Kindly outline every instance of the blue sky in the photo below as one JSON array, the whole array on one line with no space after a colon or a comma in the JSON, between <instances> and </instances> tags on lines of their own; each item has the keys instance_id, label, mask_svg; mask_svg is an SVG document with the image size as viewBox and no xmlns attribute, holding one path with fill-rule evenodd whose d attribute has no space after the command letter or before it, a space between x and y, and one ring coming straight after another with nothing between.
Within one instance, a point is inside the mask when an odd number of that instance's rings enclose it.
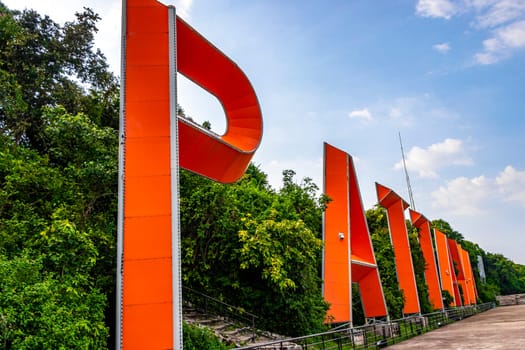
<instances>
[{"instance_id":1,"label":"blue sky","mask_svg":"<svg viewBox=\"0 0 525 350\"><path fill-rule=\"evenodd\" d=\"M282 169L295 169L298 179L309 176L322 188L322 142L326 141L354 156L365 209L377 203L374 185L376 181L393 189L408 201L408 194L401 162L398 132L402 135L416 208L430 219L444 219L469 240L479 244L486 251L503 254L516 262L525 264L525 233L523 222L525 208L525 0L471 0L307 1L184 0L164 2L175 4L179 15L236 62L251 80L263 110L264 124L263 140L254 160L268 175L272 186L279 188ZM92 8L102 16L97 42L119 76L121 0L2 0L10 8L33 8L60 21L70 20L84 5ZM181 78L179 82L179 101L189 115L197 121L210 120L214 130L220 133L225 129L224 115L217 101Z\"/></svg>"}]
</instances>

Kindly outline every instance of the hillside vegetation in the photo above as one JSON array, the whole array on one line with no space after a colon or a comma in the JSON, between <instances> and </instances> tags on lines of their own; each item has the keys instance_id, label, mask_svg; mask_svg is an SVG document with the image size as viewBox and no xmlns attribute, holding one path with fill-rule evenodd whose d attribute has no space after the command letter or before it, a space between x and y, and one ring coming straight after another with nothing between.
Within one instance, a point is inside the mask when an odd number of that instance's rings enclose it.
<instances>
[{"instance_id":1,"label":"hillside vegetation","mask_svg":"<svg viewBox=\"0 0 525 350\"><path fill-rule=\"evenodd\" d=\"M104 56L93 47L93 37L99 17L89 9L82 10L68 23L61 25L31 10L20 12L8 10L0 1L0 349L103 349L114 346L115 303L119 80L109 71ZM279 190L272 189L262 168L252 164L243 178L236 184L222 185L181 170L181 203L183 284L245 309L260 316L260 327L286 335L301 335L322 331L328 306L321 294L322 214L330 199L318 195L320 189L309 179L296 180L294 170L284 170L282 186ZM476 279L481 301L493 300L496 294L525 292L525 267L514 263L501 255L485 252L477 244L467 241L445 221L439 220L434 223L450 237L458 240L469 253L473 262L481 254L488 275L485 284ZM400 317L403 301L397 283L385 214L379 207L366 212L391 318ZM424 263L417 241L417 232L411 228L410 232L421 300L426 300L426 288L423 277ZM186 328L188 343L195 348L200 341L197 331Z\"/></svg>"}]
</instances>

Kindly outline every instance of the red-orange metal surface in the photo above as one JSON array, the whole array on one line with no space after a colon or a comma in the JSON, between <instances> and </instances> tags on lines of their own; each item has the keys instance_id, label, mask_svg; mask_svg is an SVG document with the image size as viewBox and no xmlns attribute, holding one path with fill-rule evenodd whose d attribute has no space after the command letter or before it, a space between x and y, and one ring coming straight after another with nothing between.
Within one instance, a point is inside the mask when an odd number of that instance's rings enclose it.
<instances>
[{"instance_id":1,"label":"red-orange metal surface","mask_svg":"<svg viewBox=\"0 0 525 350\"><path fill-rule=\"evenodd\" d=\"M125 84L125 107L124 210L122 316L122 349L173 349L172 282L171 236L171 203L169 98L168 25L167 7L155 1L128 0L126 11L126 44L124 49L126 57Z\"/></svg>"},{"instance_id":2,"label":"red-orange metal surface","mask_svg":"<svg viewBox=\"0 0 525 350\"><path fill-rule=\"evenodd\" d=\"M476 282L470 259L468 252L467 251L466 257L468 274L469 279L472 281L471 290L472 296L473 294L473 299L472 301L474 304L477 303L478 296Z\"/></svg>"},{"instance_id":3,"label":"red-orange metal surface","mask_svg":"<svg viewBox=\"0 0 525 350\"><path fill-rule=\"evenodd\" d=\"M462 262L457 243L454 239L448 238L448 242L451 259L452 263L454 267L453 272L454 270L453 278L455 282L454 289L456 294L456 298L460 299L462 305L468 305L467 292L466 294L465 287L466 287L464 281L465 281ZM461 286L461 291L464 293L460 293L459 286Z\"/></svg>"},{"instance_id":4,"label":"red-orange metal surface","mask_svg":"<svg viewBox=\"0 0 525 350\"><path fill-rule=\"evenodd\" d=\"M470 305L471 303L471 295L469 290L466 267L466 263L463 249L459 243L456 243L459 257L462 269L462 275L463 279L458 278L458 284L460 285L463 292L463 304L466 305Z\"/></svg>"},{"instance_id":5,"label":"red-orange metal surface","mask_svg":"<svg viewBox=\"0 0 525 350\"><path fill-rule=\"evenodd\" d=\"M451 274L452 282L453 289L456 306L463 306L463 302L459 291L459 283L458 283L456 270L457 268L452 255L451 244L451 240L447 238L447 242L449 258L449 270Z\"/></svg>"},{"instance_id":6,"label":"red-orange metal surface","mask_svg":"<svg viewBox=\"0 0 525 350\"><path fill-rule=\"evenodd\" d=\"M262 137L262 115L256 95L248 79L238 66L181 19L177 17L177 68L179 72L218 98L224 109L227 122L227 129L224 135L219 136L212 134L184 119L179 119L180 166L186 169L224 183L234 182L242 176L259 144Z\"/></svg>"},{"instance_id":7,"label":"red-orange metal surface","mask_svg":"<svg viewBox=\"0 0 525 350\"><path fill-rule=\"evenodd\" d=\"M387 210L387 214L392 244L394 250L397 275L400 287L403 292L405 299L404 309L403 310L404 314L411 314L420 313L420 309L419 300L415 278L407 229L405 221L404 210L409 206L402 198L389 188L376 182L376 188L379 204Z\"/></svg>"},{"instance_id":8,"label":"red-orange metal surface","mask_svg":"<svg viewBox=\"0 0 525 350\"><path fill-rule=\"evenodd\" d=\"M349 189L350 223L351 256L352 260L352 281L359 284L361 299L363 306L365 317L369 318L385 316L388 314L374 252L372 246L369 230L366 218L356 174L353 158L348 154L348 169L350 189ZM363 276L358 276L357 271L362 270Z\"/></svg>"},{"instance_id":9,"label":"red-orange metal surface","mask_svg":"<svg viewBox=\"0 0 525 350\"><path fill-rule=\"evenodd\" d=\"M434 228L434 233L438 260L439 272L440 270L441 289L444 291L448 291L453 298L453 303L452 301L451 306L456 306L456 300L454 291L452 274L450 269L451 263L449 252L448 243L446 235L440 231Z\"/></svg>"},{"instance_id":10,"label":"red-orange metal surface","mask_svg":"<svg viewBox=\"0 0 525 350\"><path fill-rule=\"evenodd\" d=\"M332 200L325 211L324 222L324 239L325 243L323 267L324 289L324 299L330 303L328 315L330 322L352 322L351 282L359 283L364 311L366 318L386 316L387 312L379 276L367 226L352 158L345 152L325 143L324 147L325 161L325 192Z\"/></svg>"},{"instance_id":11,"label":"red-orange metal surface","mask_svg":"<svg viewBox=\"0 0 525 350\"><path fill-rule=\"evenodd\" d=\"M470 305L476 304L476 295L474 287L475 283L473 276L472 269L468 252L460 246L458 246L462 259L464 270L465 277L466 291Z\"/></svg>"},{"instance_id":12,"label":"red-orange metal surface","mask_svg":"<svg viewBox=\"0 0 525 350\"><path fill-rule=\"evenodd\" d=\"M170 88L168 7L153 0L126 0L124 9L125 21L125 40L123 48L125 57L125 70L123 74L124 103L123 192L123 231L121 343L123 349L173 349L172 265L171 214L170 125ZM176 18L178 71L192 80L217 97L223 105L228 125L226 133L221 138L179 118L179 146L180 166L220 182L232 182L241 177L262 137L262 120L259 106L253 89L241 69L181 20Z\"/></svg>"},{"instance_id":13,"label":"red-orange metal surface","mask_svg":"<svg viewBox=\"0 0 525 350\"><path fill-rule=\"evenodd\" d=\"M456 240L449 238L448 239L449 248L450 250L452 259L456 267L456 272L457 270L456 276L458 280L464 280L464 277L463 266L460 254L458 245Z\"/></svg>"},{"instance_id":14,"label":"red-orange metal surface","mask_svg":"<svg viewBox=\"0 0 525 350\"><path fill-rule=\"evenodd\" d=\"M411 220L413 224L419 231L419 241L426 264L425 273L425 277L429 293L429 300L434 310L435 309L443 309L444 306L442 298L436 261L432 241L430 223L428 219L420 213L413 210L409 209Z\"/></svg>"},{"instance_id":15,"label":"red-orange metal surface","mask_svg":"<svg viewBox=\"0 0 525 350\"><path fill-rule=\"evenodd\" d=\"M324 179L324 191L332 200L329 204L324 214L324 269L323 273L324 285L323 290L325 300L331 305L328 314L330 320L334 322L351 322L352 318L351 305L351 284L349 232L349 205L348 196L349 192L347 154L325 143L324 152L325 170ZM342 240L338 234L343 234Z\"/></svg>"}]
</instances>

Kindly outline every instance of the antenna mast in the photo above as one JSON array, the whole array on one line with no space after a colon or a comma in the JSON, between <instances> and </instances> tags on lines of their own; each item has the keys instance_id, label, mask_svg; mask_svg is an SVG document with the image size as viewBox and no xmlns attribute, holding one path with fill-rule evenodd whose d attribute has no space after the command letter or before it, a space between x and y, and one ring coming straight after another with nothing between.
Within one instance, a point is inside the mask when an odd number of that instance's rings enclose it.
<instances>
[{"instance_id":1,"label":"antenna mast","mask_svg":"<svg viewBox=\"0 0 525 350\"><path fill-rule=\"evenodd\" d=\"M410 201L410 205L414 211L416 209L413 197L409 176L406 165L405 157L403 148L401 136L400 131L399 134L399 140L401 149L403 164L406 179L409 196Z\"/></svg>"}]
</instances>

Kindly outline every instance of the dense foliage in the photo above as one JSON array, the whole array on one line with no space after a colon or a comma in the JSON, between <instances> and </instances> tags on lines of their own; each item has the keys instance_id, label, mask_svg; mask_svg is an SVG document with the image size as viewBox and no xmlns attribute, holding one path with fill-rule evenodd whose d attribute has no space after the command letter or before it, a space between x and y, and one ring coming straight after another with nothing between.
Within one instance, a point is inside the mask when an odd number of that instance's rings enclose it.
<instances>
[{"instance_id":1,"label":"dense foliage","mask_svg":"<svg viewBox=\"0 0 525 350\"><path fill-rule=\"evenodd\" d=\"M407 219L407 227L409 239L412 261L414 269L417 290L420 307L422 313L429 313L433 311L429 298L428 285L427 287L425 276L425 271L428 267L423 255L421 247L419 243L419 231Z\"/></svg>"},{"instance_id":2,"label":"dense foliage","mask_svg":"<svg viewBox=\"0 0 525 350\"><path fill-rule=\"evenodd\" d=\"M7 349L105 349L110 332L114 284L117 164L118 86L102 55L92 49L97 15L87 9L76 15L76 19L61 26L33 11L10 11L0 2L0 282L0 347Z\"/></svg>"},{"instance_id":3,"label":"dense foliage","mask_svg":"<svg viewBox=\"0 0 525 350\"><path fill-rule=\"evenodd\" d=\"M268 186L266 176L255 166L251 164L246 174L237 184L222 185L184 171L181 175L181 205L183 264L183 283L193 288L222 299L228 303L240 306L260 317L259 326L287 335L298 335L322 330L327 305L322 298L319 270L322 247L321 234L321 222L324 199L316 197L317 187L307 178L300 185L293 182L294 172L284 171L282 189L277 193Z\"/></svg>"},{"instance_id":4,"label":"dense foliage","mask_svg":"<svg viewBox=\"0 0 525 350\"><path fill-rule=\"evenodd\" d=\"M184 323L183 324L184 342L183 346L184 350L224 350L228 349L213 333L210 329Z\"/></svg>"},{"instance_id":5,"label":"dense foliage","mask_svg":"<svg viewBox=\"0 0 525 350\"><path fill-rule=\"evenodd\" d=\"M372 242L378 267L388 311L391 318L396 319L401 318L403 314L404 296L398 285L396 272L394 251L392 247L388 227L387 217L385 210L378 206L366 211L366 217L370 232Z\"/></svg>"},{"instance_id":6,"label":"dense foliage","mask_svg":"<svg viewBox=\"0 0 525 350\"><path fill-rule=\"evenodd\" d=\"M525 265L517 264L500 254L495 254L485 251L475 243L465 240L462 234L452 229L449 223L441 219L433 221L433 226L447 235L447 237L455 239L468 252L476 282L479 301L483 302L494 301L497 295L505 295L521 293L525 293ZM478 263L478 258L483 262L486 278L481 281Z\"/></svg>"},{"instance_id":7,"label":"dense foliage","mask_svg":"<svg viewBox=\"0 0 525 350\"><path fill-rule=\"evenodd\" d=\"M33 11L11 11L0 3L0 349L102 349L113 346L114 302L116 243L119 87L114 76L109 72L103 55L92 47L98 16L86 8L73 21L60 25ZM246 174L237 184L221 185L185 171L181 172L181 207L183 284L259 315L259 327L289 335L301 335L323 330L327 306L321 294L322 212L329 203L310 178L297 182L293 170L284 171L281 190L271 189L263 170L251 164ZM488 253L475 244L467 241L444 220L437 220L434 225L463 245L474 263L480 255L487 271L486 281L479 280L477 264L472 263L481 301L493 300L496 294L525 292L525 267L512 262L501 255ZM366 212L386 299L391 318L402 317L403 296L398 286L385 212L377 207ZM207 331L184 326L188 349L222 348ZM415 231L410 230L420 298L426 300L426 289L422 275L424 266Z\"/></svg>"},{"instance_id":8,"label":"dense foliage","mask_svg":"<svg viewBox=\"0 0 525 350\"><path fill-rule=\"evenodd\" d=\"M62 108L48 109L42 116L46 121L45 134L54 134L62 142L70 138L76 141L66 146L60 145L49 139L50 151L48 155L43 156L25 146L17 145L9 138L0 135L0 196L2 200L0 210L0 281L0 311L4 332L0 332L0 339L17 349L56 348L90 348L97 348L106 343L109 331L104 319L104 313L108 308L113 287L115 207L116 147L116 135L113 129L96 128L82 113L75 116L67 114ZM67 155L76 148L90 148L92 154L77 162ZM76 134L72 134L71 128L75 129Z\"/></svg>"},{"instance_id":9,"label":"dense foliage","mask_svg":"<svg viewBox=\"0 0 525 350\"><path fill-rule=\"evenodd\" d=\"M114 77L107 69L107 64L103 55L92 47L97 20L101 18L88 8L76 15L76 20L60 26L47 16L43 17L31 9L21 12L8 10L0 2L0 85L0 100L2 104L0 111L0 129L2 133L7 134L19 144L23 144L39 151L44 152L48 150L44 133L45 120L42 116L42 107L63 105L70 114L83 112L89 115L91 120L100 126L110 126L116 129L118 122L118 86Z\"/></svg>"}]
</instances>

